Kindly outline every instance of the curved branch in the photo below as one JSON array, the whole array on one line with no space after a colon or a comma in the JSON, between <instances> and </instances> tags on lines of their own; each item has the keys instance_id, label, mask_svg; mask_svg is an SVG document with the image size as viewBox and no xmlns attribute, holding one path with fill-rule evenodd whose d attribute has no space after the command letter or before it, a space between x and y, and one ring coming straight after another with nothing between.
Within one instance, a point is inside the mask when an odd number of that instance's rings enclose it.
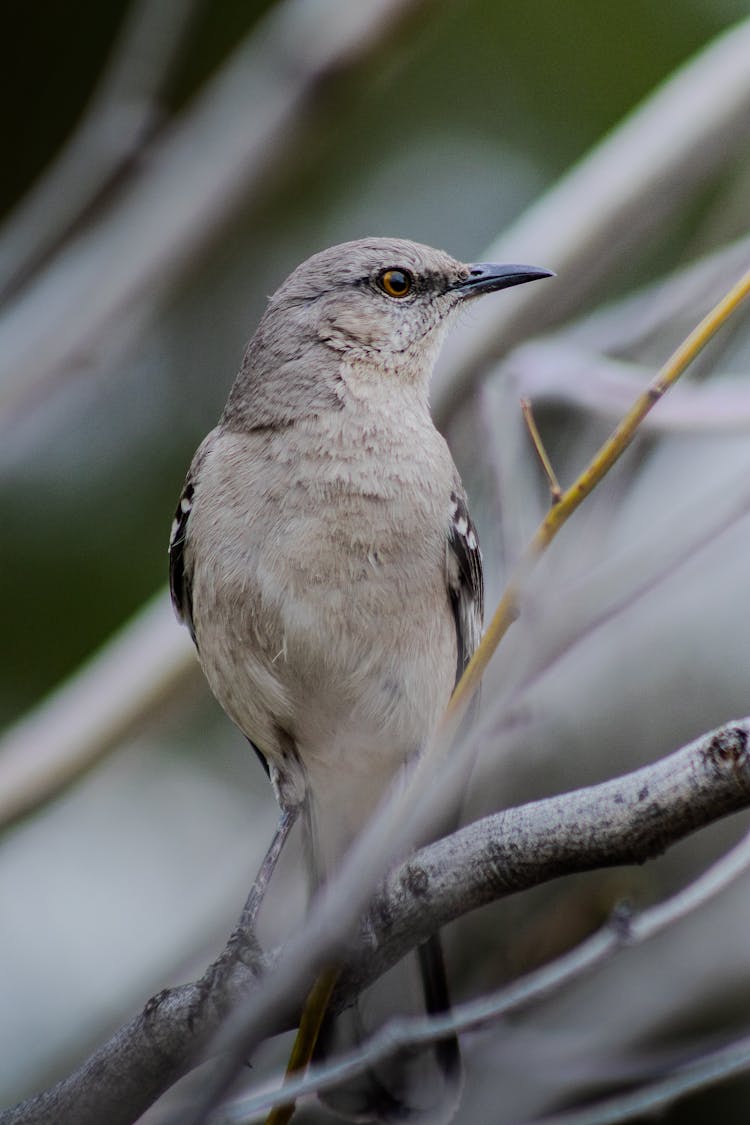
<instances>
[{"instance_id":1,"label":"curved branch","mask_svg":"<svg viewBox=\"0 0 750 1125\"><path fill-rule=\"evenodd\" d=\"M715 38L708 46L686 62L496 240L484 253L488 261L540 260L566 279L553 302L542 287L520 289L501 303L480 306L465 325L458 325L444 346L432 384L433 409L440 422L454 415L489 365L530 333L538 334L576 313L590 294L600 292L603 282L614 276L624 260L695 195L696 191L732 159L746 141L750 124L750 71L746 65L750 40L750 20L746 19Z\"/></svg>"},{"instance_id":2,"label":"curved branch","mask_svg":"<svg viewBox=\"0 0 750 1125\"><path fill-rule=\"evenodd\" d=\"M152 136L163 112L159 100L185 44L199 0L137 0L125 17L115 47L75 133L60 154L0 229L0 300L6 301L15 288L24 283L78 222L88 214Z\"/></svg>"},{"instance_id":3,"label":"curved branch","mask_svg":"<svg viewBox=\"0 0 750 1125\"><path fill-rule=\"evenodd\" d=\"M297 1100L303 1096L336 1086L403 1048L435 1042L446 1035L480 1027L527 1006L557 991L601 965L623 948L646 942L686 918L694 911L704 906L750 870L750 834L746 834L740 842L691 883L666 900L634 916L626 905L616 907L608 923L568 952L497 991L454 1006L450 1013L391 1020L359 1047L320 1066L313 1066L306 1075L285 1082L282 1088L246 1098L227 1107L222 1122L245 1122L281 1103L282 1099ZM673 1088L671 1076L665 1082L664 1104ZM717 1067L713 1079L717 1081L729 1074ZM742 1044L733 1044L731 1058L742 1049ZM646 1085L640 1091L647 1097L652 1088Z\"/></svg>"},{"instance_id":4,"label":"curved branch","mask_svg":"<svg viewBox=\"0 0 750 1125\"><path fill-rule=\"evenodd\" d=\"M176 628L173 612L164 591L158 593L77 671L28 714L0 736L0 832L72 784L162 704L197 665L194 650L184 630Z\"/></svg>"},{"instance_id":5,"label":"curved branch","mask_svg":"<svg viewBox=\"0 0 750 1125\"><path fill-rule=\"evenodd\" d=\"M624 864L640 864L664 852L669 846L717 818L750 805L750 720L744 719L717 729L660 761L614 780L504 811L478 821L435 844L422 849L388 876L373 902L372 915L379 946L342 975L341 992L334 995L334 1010L369 984L409 950L443 926L480 906L567 874Z\"/></svg>"},{"instance_id":6,"label":"curved branch","mask_svg":"<svg viewBox=\"0 0 750 1125\"><path fill-rule=\"evenodd\" d=\"M563 1112L537 1119L532 1125L616 1125L662 1114L679 1099L748 1072L750 1068L750 1036L745 1036L728 1045L700 1056L691 1062L680 1066L663 1078L639 1086L633 1090L600 1100L587 1107Z\"/></svg>"},{"instance_id":7,"label":"curved branch","mask_svg":"<svg viewBox=\"0 0 750 1125\"><path fill-rule=\"evenodd\" d=\"M479 906L568 873L648 860L690 833L727 814L750 805L750 718L725 725L660 761L612 781L504 811L477 822L421 850L389 874L370 909L376 945L354 951L332 1001L335 1009L343 1008L359 992L437 928ZM114 1125L132 1122L200 1058L199 1051L220 1026L228 1009L252 1001L262 977L271 971L278 954L261 955L248 934L244 943L233 940L219 959L232 970L221 977L210 969L201 981L160 993L149 1001L141 1013L94 1053L77 1071L51 1089L0 1115L0 1125L40 1125L54 1121L58 1125L93 1125L104 1120ZM287 990L277 1011L274 1032L293 1025L303 995ZM256 1028L242 1027L240 1048L257 1041ZM220 979L221 989L209 986Z\"/></svg>"},{"instance_id":8,"label":"curved branch","mask_svg":"<svg viewBox=\"0 0 750 1125\"><path fill-rule=\"evenodd\" d=\"M309 13L308 6L287 1L272 9L174 123L162 132L101 214L72 236L41 272L8 305L0 318L0 413L34 398L48 381L77 363L125 311L147 313L142 294L147 291L149 309L174 286L189 262L196 261L232 216L268 195L269 186L294 157L316 122L326 120L336 102L332 92L396 39L430 0L363 0L357 5L331 0Z\"/></svg>"}]
</instances>

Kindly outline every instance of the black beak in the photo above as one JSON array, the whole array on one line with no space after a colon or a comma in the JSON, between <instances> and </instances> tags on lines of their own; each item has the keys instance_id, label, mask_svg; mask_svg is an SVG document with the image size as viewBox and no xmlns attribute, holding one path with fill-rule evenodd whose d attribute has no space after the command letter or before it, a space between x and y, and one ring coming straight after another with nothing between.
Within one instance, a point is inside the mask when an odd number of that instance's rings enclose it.
<instances>
[{"instance_id":1,"label":"black beak","mask_svg":"<svg viewBox=\"0 0 750 1125\"><path fill-rule=\"evenodd\" d=\"M556 276L552 271L532 266L515 264L476 263L469 266L469 274L467 278L454 283L449 287L463 297L469 298L543 278Z\"/></svg>"}]
</instances>

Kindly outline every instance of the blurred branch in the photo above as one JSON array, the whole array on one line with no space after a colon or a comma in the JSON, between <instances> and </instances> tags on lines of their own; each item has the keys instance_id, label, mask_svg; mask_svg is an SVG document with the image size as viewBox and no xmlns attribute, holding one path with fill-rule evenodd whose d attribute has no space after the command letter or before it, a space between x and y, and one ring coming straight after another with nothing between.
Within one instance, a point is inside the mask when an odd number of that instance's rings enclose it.
<instances>
[{"instance_id":1,"label":"blurred branch","mask_svg":"<svg viewBox=\"0 0 750 1125\"><path fill-rule=\"evenodd\" d=\"M99 267L124 299L128 285L124 271L132 270L131 278L138 287L154 271L175 267L182 246L191 248L200 237L201 224L211 226L206 216L215 207L223 215L226 200L217 198L233 184L229 197L233 207L238 204L234 192L254 190L261 191L268 168L266 158L281 161L286 148L281 142L254 165L249 161L257 146L263 148L266 138L274 135L274 121L279 128L291 119L301 124L305 99L326 71L316 72L314 59L306 69L292 68L292 80L284 70L285 52L302 52L303 29L298 27L296 37L291 35L292 45L274 46L270 63L259 58L262 46L276 25L264 29L259 40L242 46L227 71L209 89L202 100L141 172L138 189L133 187L132 207L145 207L143 229L131 230L121 217L107 213L93 233L78 235L74 259L83 269L87 236L95 247L102 238L103 254L96 253L98 265L86 283L98 289L101 278L97 273ZM32 741L45 746L43 757L55 767L41 766L38 780L27 785L25 774L37 771L25 732L37 731L34 711L0 743L0 779L7 778L6 801L0 804L0 826L53 794L55 786L67 784L78 772L79 743L81 754L91 762L113 744L109 731L118 729L119 724L135 725L151 706L151 691L148 679L141 680L141 695L136 688L136 678L119 680L109 677L107 696L98 693L97 723L84 723L87 732L81 737L71 724L42 721L43 743L35 733ZM585 347L615 347L647 330L652 334L659 333L674 315L692 315L703 311L719 285L723 290L728 272L733 272L747 257L748 245L740 243L689 267L671 279L621 301L566 331L566 339L585 339ZM731 32L710 49L706 57L688 65L688 71L699 83L699 91L727 53L727 70L716 85L706 91L705 114L732 115L737 97L750 81L750 71L743 63L736 74L735 56L750 35L750 22ZM175 689L188 672L187 644L177 639L178 631L165 612L159 621L154 617L151 629L141 632L137 624L133 635L132 666L149 666L149 651L161 652L160 676L166 696L168 683ZM399 25L394 5L376 7L368 4L357 8L358 18L364 21L359 38L345 23L342 41L334 47L326 65L333 68L337 50L352 64L387 40L387 34ZM56 273L58 290L54 299L63 301L58 311L70 330L76 333L80 313L93 332L101 322L96 318L105 312L87 290L86 297L79 287L87 278L77 269L75 284L64 269ZM15 339L35 352L41 325L47 322L39 287L0 322L0 341ZM633 130L654 128L667 109L661 108L666 89L655 95L655 107L648 103L571 176L594 175L601 162L608 160L609 146L627 142L626 151L637 143L629 139ZM257 121L247 133L247 113L232 101L241 85L250 81L249 75L256 64L260 69L258 80L268 80L277 93L270 120ZM10 396L30 390L44 373L36 364L38 356L27 353L22 364L18 358L8 363L4 385L0 373L0 400L4 387ZM170 222L155 235L152 226L160 227L164 210L173 211L172 194L178 188L166 189L167 183L175 185L178 177L189 195L184 214L180 210L179 223L197 223L184 244L179 242L179 230ZM201 177L185 176L183 162L190 158L191 146L201 137L201 143L222 144L222 151L202 164ZM88 700L97 695L97 657L75 676L76 689ZM60 341L59 359L65 363L65 350L52 317L49 352L42 365L48 373L57 361ZM217 114L228 113L233 123L231 141L238 151L224 151L224 138L215 138ZM458 363L477 327L476 313L469 323L454 330L460 334ZM548 209L556 199L556 190L540 208L540 233L549 225ZM297 9L290 5L277 9L274 19L293 18ZM493 307L493 321L503 333L503 310ZM580 203L577 222L582 224L592 209ZM576 199L566 179L559 189L565 198ZM644 212L651 212L652 201L644 196L638 204ZM541 352L541 381L551 368ZM114 250L114 232L128 245ZM73 311L65 305L66 293L79 306ZM127 625L119 637L123 644L130 644ZM414 12L421 6L415 2L399 6ZM109 705L115 717L111 724L104 713ZM14 320L27 307L30 319ZM534 228L536 208L531 211L528 223ZM233 130L245 130L241 145ZM270 65L272 74L279 70L274 83L267 72ZM140 636L142 648L137 652L135 638ZM560 363L572 357L563 350ZM667 110L677 96L670 93ZM70 723L74 725L73 708L69 708ZM565 281L566 290L573 281L573 275ZM545 321L541 317L535 327L543 327ZM11 762L10 768L4 765L6 754ZM566 224L559 222L556 226L563 232ZM616 147L613 158L622 159ZM54 294L57 286L50 284L50 294ZM617 141L624 129L625 141ZM101 292L109 292L109 280ZM655 181L650 184L652 192L656 190ZM61 765L70 756L69 766ZM521 352L518 362L525 363ZM445 348L450 354L450 340ZM280 34L281 21L275 31ZM148 186L153 181L153 194ZM16 324L21 335L11 325Z\"/></svg>"},{"instance_id":2,"label":"blurred branch","mask_svg":"<svg viewBox=\"0 0 750 1125\"><path fill-rule=\"evenodd\" d=\"M248 1055L267 1032L279 1007L288 1002L288 996L310 987L311 977L332 964L382 873L406 847L422 840L454 804L469 758L470 741L464 742L464 752L456 749L454 734L492 653L514 619L526 573L566 521L582 503L631 442L641 421L750 292L750 272L743 276L680 345L581 474L542 521L496 610L495 615L455 690L436 738L416 762L407 784L392 793L356 839L337 875L313 903L305 928L291 939L283 956L283 973L277 973L260 993L253 1011L236 1011L217 1036L216 1046L224 1051L213 1081L206 1084L195 1104L184 1111L183 1125L198 1125L227 1092ZM446 923L437 919L424 937Z\"/></svg>"},{"instance_id":3,"label":"blurred branch","mask_svg":"<svg viewBox=\"0 0 750 1125\"><path fill-rule=\"evenodd\" d=\"M314 124L341 110L333 91L347 83L430 2L422 0L286 0L273 8L172 128L152 144L107 207L71 237L38 278L9 303L0 321L0 412L30 397L54 375L75 367L86 352L106 346L114 327L135 307L152 312L237 212L266 197L281 170L294 163L297 152L304 151Z\"/></svg>"},{"instance_id":4,"label":"blurred branch","mask_svg":"<svg viewBox=\"0 0 750 1125\"><path fill-rule=\"evenodd\" d=\"M507 685L507 693L499 700L490 702L472 736L480 739L482 730L505 731L520 722L527 707L528 694L586 639L621 616L632 611L639 600L649 595L674 577L680 568L693 561L700 551L715 546L720 537L750 515L750 487L729 492L723 484L697 502L677 507L649 538L649 559L644 564L642 545L638 544L625 551L606 570L602 580L618 593L601 598L596 574L588 574L583 585L569 584L560 594L571 609L569 619L573 626L562 631L540 654L540 658L524 666L519 675Z\"/></svg>"},{"instance_id":5,"label":"blurred branch","mask_svg":"<svg viewBox=\"0 0 750 1125\"><path fill-rule=\"evenodd\" d=\"M689 1063L682 1065L670 1075L627 1092L593 1103L584 1109L567 1111L537 1119L529 1125L614 1125L618 1123L659 1116L675 1102L689 1094L711 1087L736 1076L750 1072L750 1035L702 1056Z\"/></svg>"},{"instance_id":6,"label":"blurred branch","mask_svg":"<svg viewBox=\"0 0 750 1125\"><path fill-rule=\"evenodd\" d=\"M610 420L621 416L633 399L646 386L651 373L646 367L598 355L570 344L563 335L522 345L510 354L504 366L504 374L516 379L520 395L531 397L534 402L562 403L580 408ZM728 374L713 374L709 384L694 384L677 387L660 410L643 420L643 429L652 432L710 433L729 431L741 432L750 427L750 390L746 382Z\"/></svg>"},{"instance_id":7,"label":"blurred branch","mask_svg":"<svg viewBox=\"0 0 750 1125\"><path fill-rule=\"evenodd\" d=\"M684 889L656 906L635 915L626 907L618 907L609 924L554 961L492 994L455 1006L449 1015L391 1020L358 1049L337 1058L334 1062L312 1069L306 1076L287 1083L285 1089L259 1094L228 1107L225 1113L227 1123L245 1122L280 1102L282 1096L296 1099L317 1091L334 1087L405 1047L415 1047L434 1042L447 1034L475 1029L522 1009L560 990L601 965L622 949L646 942L705 906L750 870L750 834ZM747 1055L740 1043L729 1049L747 1061Z\"/></svg>"},{"instance_id":8,"label":"blurred branch","mask_svg":"<svg viewBox=\"0 0 750 1125\"><path fill-rule=\"evenodd\" d=\"M617 300L598 307L565 329L563 335L588 348L609 354L634 355L650 345L663 349L665 329L678 334L701 318L705 312L726 290L728 281L746 271L750 262L750 236L744 236L681 266L670 274L662 277Z\"/></svg>"},{"instance_id":9,"label":"blurred branch","mask_svg":"<svg viewBox=\"0 0 750 1125\"><path fill-rule=\"evenodd\" d=\"M494 814L418 852L388 876L370 908L371 939L350 958L333 997L332 1008L338 1011L430 933L475 908L565 874L619 864L641 863L710 822L750 805L750 719L742 719L715 730L659 762L612 781ZM58 1125L122 1125L135 1119L163 1092L199 1060L197 1052L219 1025L229 1006L256 1007L266 984L258 975L277 965L280 971L269 974L278 987L273 1017L256 1025L250 1038L245 1023L240 1041L232 1044L237 1071L261 1037L292 1025L305 990L283 971L287 958L275 954L265 957L250 943L225 950L221 957L232 959L233 972L218 979L227 982L222 995L213 994L204 984L213 979L210 968L203 981L159 994L73 1074L50 1090L0 1114L0 1125L40 1125L54 1120ZM737 853L676 899L681 906L664 904L662 922L706 901L710 894L745 868ZM181 1107L174 1119L184 1123L199 1119L214 1099L216 1084L207 1076L203 1085L208 1101ZM325 952L339 952L341 935ZM651 927L658 916L651 910Z\"/></svg>"},{"instance_id":10,"label":"blurred branch","mask_svg":"<svg viewBox=\"0 0 750 1125\"><path fill-rule=\"evenodd\" d=\"M488 664L498 645L518 616L521 591L527 574L568 520L598 485L632 442L643 420L674 385L689 365L750 294L750 269L701 321L673 353L631 405L614 430L586 467L562 494L554 498L554 503L539 526L508 583L499 604L479 644L456 686L447 709L444 722L449 728L460 720L477 689Z\"/></svg>"},{"instance_id":11,"label":"blurred branch","mask_svg":"<svg viewBox=\"0 0 750 1125\"><path fill-rule=\"evenodd\" d=\"M290 988L308 979L311 968L341 940L341 929L332 923L332 918L339 924L344 925L344 919L354 920L368 895L368 889L379 874L382 854L395 855L398 848L405 845L404 826L395 831L394 820L399 821L400 804L390 811L388 819L373 827L373 832L380 832L377 847L373 845L373 837L368 836L361 847L370 849L368 860L361 869L353 863L349 877L356 880L356 890L349 888L344 895L345 908L340 898L335 904L336 909L329 909L326 918L324 903L322 923L317 917L315 924L320 926L317 935L317 943L300 941L297 945L297 953L304 949L305 955L300 957L295 973L289 973ZM63 782L80 768L76 754L80 748L90 761L93 747L105 748L118 731L137 720L139 709L151 702L153 686L150 673L143 678L141 695L136 688L130 693L128 677L119 675L109 677L112 696L118 707L114 716L114 734L109 723L94 724L89 738L75 738L75 714L88 714L88 705L76 706L72 704L75 694L67 701L67 712L51 710L52 721L43 722L43 728L52 739L59 741L62 730L64 746L63 760L71 756L62 775ZM128 653L136 668L142 669L141 657L147 652L154 652L156 638L173 643L179 638L182 645L180 661L188 659L189 645L164 615L161 624L156 613L153 620L154 637L147 629L141 641L141 651L136 637L128 638L133 643ZM96 677L102 674L98 664L94 663L88 674L84 673L76 684L79 700L100 699L102 693ZM59 774L56 761L53 769L43 769L39 786L28 786L32 798L23 806L28 808L30 801L46 798L58 783ZM33 737L36 728L32 724L20 731L28 736L17 741L20 747L15 756L16 762L23 766L32 759L27 748L37 740ZM157 656L156 664L160 671L165 692L179 677L179 669L173 668L174 682L170 678L170 657ZM449 770L441 772L441 786L449 788L458 779L453 775L460 765L458 755ZM416 814L409 810L409 829L416 831L431 813L423 808ZM278 999L271 990L265 998L265 1019L271 1019ZM66 714L73 724L73 737L65 740L66 724L62 719ZM381 835L387 828L390 853ZM251 1026L246 1035L256 1034ZM290 963L295 951L289 950ZM164 637L159 636L164 629Z\"/></svg>"},{"instance_id":12,"label":"blurred branch","mask_svg":"<svg viewBox=\"0 0 750 1125\"><path fill-rule=\"evenodd\" d=\"M12 291L27 280L75 223L79 222L139 151L161 121L159 97L180 54L195 11L202 0L135 0L104 72L93 95L85 116L57 159L11 215L0 232L0 300L6 300Z\"/></svg>"},{"instance_id":13,"label":"blurred branch","mask_svg":"<svg viewBox=\"0 0 750 1125\"><path fill-rule=\"evenodd\" d=\"M432 398L438 420L446 420L470 392L488 364L528 335L540 333L579 310L607 279L615 278L623 263L705 185L723 166L743 152L750 129L750 19L723 34L681 68L532 207L486 251L487 260L538 261L554 269L564 281L551 301L549 292L530 286L508 294L502 303L487 303L454 331L444 347L433 384Z\"/></svg>"},{"instance_id":14,"label":"blurred branch","mask_svg":"<svg viewBox=\"0 0 750 1125\"><path fill-rule=\"evenodd\" d=\"M599 309L559 332L522 344L510 353L493 378L515 380L518 394L537 401L564 402L609 418L620 416L648 380L647 368L618 357L637 354L650 345L663 349L665 332L674 335L703 315L707 306L725 291L728 279L746 270L750 261L750 237L738 240L621 300ZM750 398L743 380L712 372L709 385L680 385L670 394L657 412L644 419L643 427L652 430L705 432L746 428L750 420Z\"/></svg>"},{"instance_id":15,"label":"blurred branch","mask_svg":"<svg viewBox=\"0 0 750 1125\"><path fill-rule=\"evenodd\" d=\"M169 697L191 669L197 667L193 647L185 633L176 626L168 599L161 593L148 604L90 660L27 717L8 730L0 740L0 830L31 811L77 779Z\"/></svg>"}]
</instances>

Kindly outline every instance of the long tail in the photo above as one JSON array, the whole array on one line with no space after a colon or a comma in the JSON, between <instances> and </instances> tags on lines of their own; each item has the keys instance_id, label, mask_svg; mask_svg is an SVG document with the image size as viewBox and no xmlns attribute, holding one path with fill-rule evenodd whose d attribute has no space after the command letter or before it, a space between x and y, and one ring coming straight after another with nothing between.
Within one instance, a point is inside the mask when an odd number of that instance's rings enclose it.
<instances>
[{"instance_id":1,"label":"long tail","mask_svg":"<svg viewBox=\"0 0 750 1125\"><path fill-rule=\"evenodd\" d=\"M441 939L439 934L433 934L417 949L426 1010L429 1015L443 1014L450 1012L451 1004ZM463 1075L459 1043L456 1034L436 1042L435 1051L441 1071L450 1082L460 1090Z\"/></svg>"}]
</instances>

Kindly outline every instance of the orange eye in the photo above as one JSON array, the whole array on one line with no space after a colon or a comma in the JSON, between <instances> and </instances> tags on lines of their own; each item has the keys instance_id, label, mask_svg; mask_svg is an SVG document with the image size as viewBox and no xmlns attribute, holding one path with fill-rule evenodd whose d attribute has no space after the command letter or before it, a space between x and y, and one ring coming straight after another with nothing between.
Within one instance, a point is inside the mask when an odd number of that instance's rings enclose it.
<instances>
[{"instance_id":1,"label":"orange eye","mask_svg":"<svg viewBox=\"0 0 750 1125\"><path fill-rule=\"evenodd\" d=\"M407 296L411 291L413 284L413 277L408 271L396 268L390 268L381 272L377 279L379 287L389 296L395 298L402 298Z\"/></svg>"}]
</instances>

